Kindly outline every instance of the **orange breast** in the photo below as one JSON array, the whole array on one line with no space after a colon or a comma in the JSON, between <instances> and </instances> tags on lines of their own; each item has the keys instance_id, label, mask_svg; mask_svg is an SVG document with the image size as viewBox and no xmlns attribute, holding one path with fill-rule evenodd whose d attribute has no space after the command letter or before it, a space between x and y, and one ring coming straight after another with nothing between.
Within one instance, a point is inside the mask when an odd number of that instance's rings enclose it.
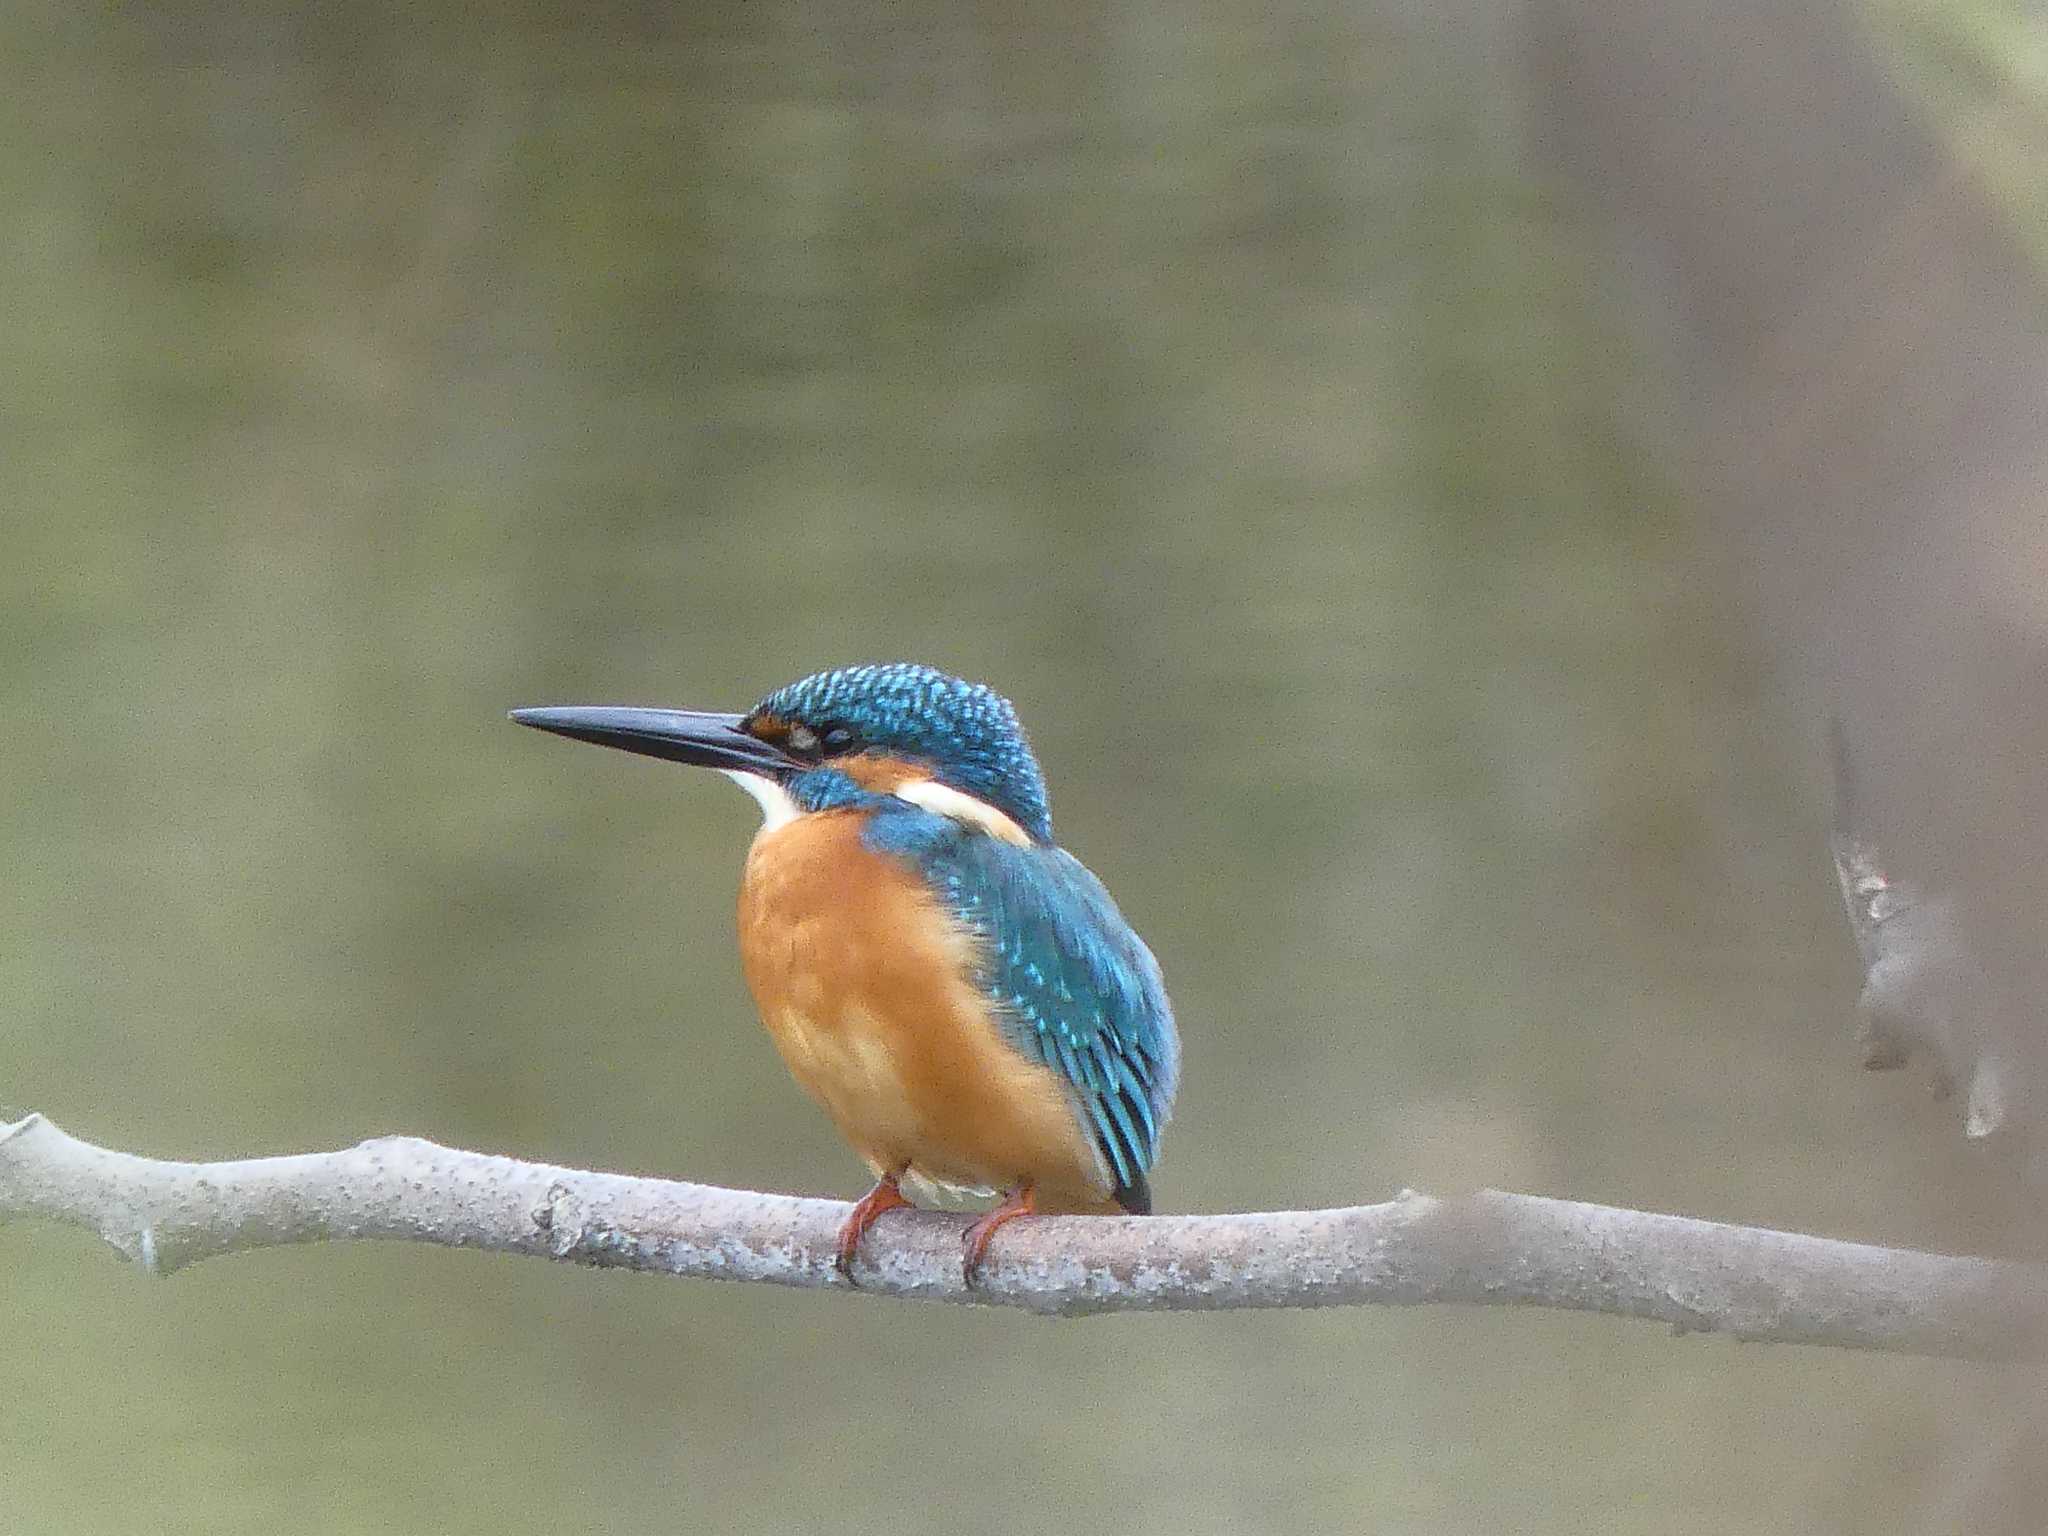
<instances>
[{"instance_id":1,"label":"orange breast","mask_svg":"<svg viewBox=\"0 0 2048 1536\"><path fill-rule=\"evenodd\" d=\"M913 873L861 846L859 813L837 810L803 816L758 836L744 868L738 928L745 974L766 1026L795 1079L823 1106L855 1150L878 1172L904 1167L937 1182L1005 1190L1034 1185L1041 1209L1110 1210L1107 1175L1055 1072L1007 1046L971 976L971 939L952 922Z\"/></svg>"}]
</instances>

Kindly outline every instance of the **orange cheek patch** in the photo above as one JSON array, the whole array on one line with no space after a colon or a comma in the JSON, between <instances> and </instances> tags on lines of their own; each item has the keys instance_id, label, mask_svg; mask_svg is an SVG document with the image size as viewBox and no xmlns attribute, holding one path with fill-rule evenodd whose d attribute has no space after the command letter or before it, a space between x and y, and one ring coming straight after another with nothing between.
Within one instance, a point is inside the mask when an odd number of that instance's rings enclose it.
<instances>
[{"instance_id":1,"label":"orange cheek patch","mask_svg":"<svg viewBox=\"0 0 2048 1536\"><path fill-rule=\"evenodd\" d=\"M907 761L882 754L861 754L836 761L832 764L862 788L877 793L890 794L905 783L927 776L926 771Z\"/></svg>"}]
</instances>

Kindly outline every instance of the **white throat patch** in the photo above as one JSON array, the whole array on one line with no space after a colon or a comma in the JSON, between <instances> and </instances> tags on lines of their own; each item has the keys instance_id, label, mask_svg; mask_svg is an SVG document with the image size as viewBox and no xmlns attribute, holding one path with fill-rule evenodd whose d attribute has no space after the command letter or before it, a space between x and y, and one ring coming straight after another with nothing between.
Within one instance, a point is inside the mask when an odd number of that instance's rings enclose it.
<instances>
[{"instance_id":1,"label":"white throat patch","mask_svg":"<svg viewBox=\"0 0 2048 1536\"><path fill-rule=\"evenodd\" d=\"M744 770L720 770L759 804L763 813L762 832L772 831L798 818L801 813L795 802L780 785L765 777Z\"/></svg>"}]
</instances>

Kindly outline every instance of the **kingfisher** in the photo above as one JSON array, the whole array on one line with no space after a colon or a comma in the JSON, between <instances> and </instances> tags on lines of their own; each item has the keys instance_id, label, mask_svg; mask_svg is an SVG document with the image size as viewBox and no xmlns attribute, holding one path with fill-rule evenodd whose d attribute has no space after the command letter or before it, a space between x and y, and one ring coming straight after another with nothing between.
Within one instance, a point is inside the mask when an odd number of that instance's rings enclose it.
<instances>
[{"instance_id":1,"label":"kingfisher","mask_svg":"<svg viewBox=\"0 0 2048 1536\"><path fill-rule=\"evenodd\" d=\"M1097 877L1055 842L1045 780L1011 703L991 688L920 664L890 663L825 670L773 691L744 714L630 707L549 707L512 710L515 722L574 739L723 772L757 801L764 816L742 868L737 922L743 972L765 1028L794 1079L823 1109L875 1178L838 1233L836 1268L850 1283L862 1239L882 1214L911 1204L904 1181L999 1198L963 1235L965 1281L975 1286L994 1234L1012 1219L1045 1213L1150 1213L1150 1176L1178 1084L1180 1043L1159 965Z\"/></svg>"}]
</instances>

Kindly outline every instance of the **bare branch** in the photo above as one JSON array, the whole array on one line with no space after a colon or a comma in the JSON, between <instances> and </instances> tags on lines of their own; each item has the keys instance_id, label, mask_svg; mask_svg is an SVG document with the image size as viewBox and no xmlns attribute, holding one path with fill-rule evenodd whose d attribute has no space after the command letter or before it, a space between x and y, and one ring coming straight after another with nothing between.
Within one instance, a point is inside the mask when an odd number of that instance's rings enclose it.
<instances>
[{"instance_id":1,"label":"bare branch","mask_svg":"<svg viewBox=\"0 0 2048 1536\"><path fill-rule=\"evenodd\" d=\"M1045 1314L1433 1303L1530 1305L1637 1317L1746 1339L1983 1358L2010 1356L2041 1320L2042 1274L2029 1265L1931 1254L1487 1190L1451 1200L1406 1193L1385 1204L1316 1211L1142 1218L1045 1218L1004 1229L979 1289L966 1288L960 1270L961 1216L931 1212L886 1215L865 1248L858 1287L868 1294L1012 1306ZM0 1126L0 1217L39 1216L87 1228L155 1274L218 1255L290 1243L356 1238L425 1242L665 1274L845 1289L830 1260L846 1204L535 1164L394 1136L327 1153L208 1163L158 1161L97 1147L34 1115Z\"/></svg>"}]
</instances>

